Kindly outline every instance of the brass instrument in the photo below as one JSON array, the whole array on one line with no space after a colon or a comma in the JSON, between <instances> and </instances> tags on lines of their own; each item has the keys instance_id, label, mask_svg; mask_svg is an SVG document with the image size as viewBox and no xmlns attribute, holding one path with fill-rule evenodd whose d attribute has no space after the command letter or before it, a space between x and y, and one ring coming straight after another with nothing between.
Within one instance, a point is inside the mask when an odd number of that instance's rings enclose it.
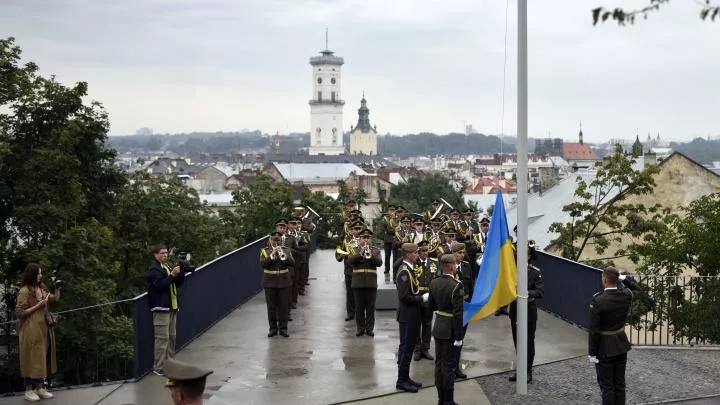
<instances>
[{"instance_id":1,"label":"brass instrument","mask_svg":"<svg viewBox=\"0 0 720 405\"><path fill-rule=\"evenodd\" d=\"M437 210L436 211L430 218L431 220L437 217L445 207L449 208L450 209L454 209L454 207L445 200L442 198L440 198L441 203Z\"/></svg>"},{"instance_id":2,"label":"brass instrument","mask_svg":"<svg viewBox=\"0 0 720 405\"><path fill-rule=\"evenodd\" d=\"M285 261L287 258L287 256L281 246L279 249L278 256L281 261Z\"/></svg>"},{"instance_id":3,"label":"brass instrument","mask_svg":"<svg viewBox=\"0 0 720 405\"><path fill-rule=\"evenodd\" d=\"M366 245L364 248L364 258L368 260L372 258L372 253L371 249L369 245Z\"/></svg>"},{"instance_id":4,"label":"brass instrument","mask_svg":"<svg viewBox=\"0 0 720 405\"><path fill-rule=\"evenodd\" d=\"M284 233L281 237L281 242L283 246L285 245L286 237L286 236Z\"/></svg>"}]
</instances>

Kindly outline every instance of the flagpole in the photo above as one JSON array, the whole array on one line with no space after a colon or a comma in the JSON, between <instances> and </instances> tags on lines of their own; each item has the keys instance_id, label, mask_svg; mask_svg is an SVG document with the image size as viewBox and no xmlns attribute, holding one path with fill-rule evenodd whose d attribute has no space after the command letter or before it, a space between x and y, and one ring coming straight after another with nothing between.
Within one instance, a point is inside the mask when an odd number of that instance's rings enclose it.
<instances>
[{"instance_id":1,"label":"flagpole","mask_svg":"<svg viewBox=\"0 0 720 405\"><path fill-rule=\"evenodd\" d=\"M528 171L527 164L528 110L528 72L527 49L527 0L518 0L518 63L517 67L518 83L517 116L517 220L518 227L517 242L518 297L517 302L517 357L516 368L517 378L516 393L522 395L527 395L527 340L528 336L527 279L527 260L528 233L527 229L528 203Z\"/></svg>"}]
</instances>

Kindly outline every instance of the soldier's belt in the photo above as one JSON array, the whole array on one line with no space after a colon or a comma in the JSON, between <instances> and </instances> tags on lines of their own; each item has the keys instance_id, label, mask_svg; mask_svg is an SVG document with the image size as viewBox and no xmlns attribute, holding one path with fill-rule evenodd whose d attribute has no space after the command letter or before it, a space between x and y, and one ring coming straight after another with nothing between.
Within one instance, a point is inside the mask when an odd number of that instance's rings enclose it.
<instances>
[{"instance_id":1,"label":"soldier's belt","mask_svg":"<svg viewBox=\"0 0 720 405\"><path fill-rule=\"evenodd\" d=\"M287 269L283 269L285 270L264 270L264 272L265 274L276 275L288 273L290 271Z\"/></svg>"},{"instance_id":2,"label":"soldier's belt","mask_svg":"<svg viewBox=\"0 0 720 405\"><path fill-rule=\"evenodd\" d=\"M375 269L353 269L353 273L375 273L378 271Z\"/></svg>"},{"instance_id":3,"label":"soldier's belt","mask_svg":"<svg viewBox=\"0 0 720 405\"><path fill-rule=\"evenodd\" d=\"M624 327L618 328L620 329L609 331L600 331L599 333L602 335L606 336L610 336L618 334L624 331L625 328Z\"/></svg>"},{"instance_id":4,"label":"soldier's belt","mask_svg":"<svg viewBox=\"0 0 720 405\"><path fill-rule=\"evenodd\" d=\"M419 286L419 291L429 292L429 287L425 287L421 286L420 288Z\"/></svg>"},{"instance_id":5,"label":"soldier's belt","mask_svg":"<svg viewBox=\"0 0 720 405\"><path fill-rule=\"evenodd\" d=\"M454 315L451 313L443 311L437 310L433 312L438 316L451 317L451 319Z\"/></svg>"}]
</instances>

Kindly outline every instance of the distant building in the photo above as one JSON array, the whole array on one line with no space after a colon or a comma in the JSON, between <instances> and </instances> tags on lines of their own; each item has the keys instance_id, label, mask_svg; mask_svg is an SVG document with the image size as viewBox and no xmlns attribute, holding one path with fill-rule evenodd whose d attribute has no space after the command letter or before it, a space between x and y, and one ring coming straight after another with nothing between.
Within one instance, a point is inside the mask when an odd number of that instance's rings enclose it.
<instances>
[{"instance_id":1,"label":"distant building","mask_svg":"<svg viewBox=\"0 0 720 405\"><path fill-rule=\"evenodd\" d=\"M597 155L589 146L584 143L582 128L581 125L578 136L579 143L569 143L567 142L563 144L563 153L562 157L569 163L571 167L579 168L590 167L594 167L594 164L600 159Z\"/></svg>"},{"instance_id":2,"label":"distant building","mask_svg":"<svg viewBox=\"0 0 720 405\"><path fill-rule=\"evenodd\" d=\"M201 169L191 164L184 159L158 158L148 163L141 169L152 175L170 177L175 176L191 176L198 172Z\"/></svg>"},{"instance_id":3,"label":"distant building","mask_svg":"<svg viewBox=\"0 0 720 405\"><path fill-rule=\"evenodd\" d=\"M309 155L338 155L346 153L343 143L343 106L345 102L341 98L340 87L341 67L344 63L344 59L334 55L334 52L328 49L326 39L326 49L320 52L320 56L314 56L310 58L313 74L313 91L312 98L309 102L311 113L310 144Z\"/></svg>"},{"instance_id":4,"label":"distant building","mask_svg":"<svg viewBox=\"0 0 720 405\"><path fill-rule=\"evenodd\" d=\"M554 138L552 139L549 138L545 139L535 139L535 149L534 153L539 155L556 156L560 157L564 155L563 146L564 141L560 138Z\"/></svg>"},{"instance_id":5,"label":"distant building","mask_svg":"<svg viewBox=\"0 0 720 405\"><path fill-rule=\"evenodd\" d=\"M378 144L376 127L372 127L369 120L369 112L364 95L361 101L361 106L358 111L358 123L353 129L351 126L350 143L350 155L378 155L377 146Z\"/></svg>"}]
</instances>

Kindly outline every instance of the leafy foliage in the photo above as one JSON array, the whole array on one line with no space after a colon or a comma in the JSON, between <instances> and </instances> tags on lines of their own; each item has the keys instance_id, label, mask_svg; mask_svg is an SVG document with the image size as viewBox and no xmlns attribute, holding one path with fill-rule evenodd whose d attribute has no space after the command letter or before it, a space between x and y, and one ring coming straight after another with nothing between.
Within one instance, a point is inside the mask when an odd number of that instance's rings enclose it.
<instances>
[{"instance_id":1,"label":"leafy foliage","mask_svg":"<svg viewBox=\"0 0 720 405\"><path fill-rule=\"evenodd\" d=\"M595 178L589 183L581 177L577 178L578 185L575 192L576 201L564 206L562 210L570 215L571 219L568 223L555 222L550 227L550 231L558 233L559 237L552 243L560 248L562 256L576 261L580 261L586 248L591 245L597 254L604 254L613 241L620 242L622 234L637 237L658 229L661 219L667 210L658 205L647 207L642 204L627 203L628 197L645 195L652 192L655 185L653 175L659 172L659 168L655 165L648 166L639 171L633 169L634 160L624 157L621 146L617 145L615 153L596 165L597 172ZM614 257L626 256L627 252L623 249L613 252Z\"/></svg>"},{"instance_id":2,"label":"leafy foliage","mask_svg":"<svg viewBox=\"0 0 720 405\"><path fill-rule=\"evenodd\" d=\"M434 199L443 198L454 207L462 210L468 206L463 197L463 191L456 189L449 183L448 179L439 174L433 174L424 176L412 177L405 183L394 185L390 188L390 202L396 204L402 205L408 213L422 213L431 207L431 204Z\"/></svg>"},{"instance_id":3,"label":"leafy foliage","mask_svg":"<svg viewBox=\"0 0 720 405\"><path fill-rule=\"evenodd\" d=\"M607 9L604 7L598 7L592 10L593 26L599 22L603 23L610 19L616 21L621 26L625 26L628 24L634 24L637 17L641 17L646 20L651 12L657 11L663 6L668 4L671 0L649 0L649 4L639 9L630 10L626 10L622 8ZM698 1L701 7L699 15L702 20L709 20L714 22L717 17L720 22L720 6L715 6L711 4L710 0L706 0L703 2Z\"/></svg>"},{"instance_id":4,"label":"leafy foliage","mask_svg":"<svg viewBox=\"0 0 720 405\"><path fill-rule=\"evenodd\" d=\"M342 211L343 203L338 199L334 199L326 194L321 192L316 192L312 193L306 188L303 193L301 205L310 207L320 215L321 219L314 218L313 220L316 224L316 228L314 234L317 235L317 246L321 249L331 249L335 248L338 238L337 232L339 228L338 224L339 220L338 214Z\"/></svg>"}]
</instances>

